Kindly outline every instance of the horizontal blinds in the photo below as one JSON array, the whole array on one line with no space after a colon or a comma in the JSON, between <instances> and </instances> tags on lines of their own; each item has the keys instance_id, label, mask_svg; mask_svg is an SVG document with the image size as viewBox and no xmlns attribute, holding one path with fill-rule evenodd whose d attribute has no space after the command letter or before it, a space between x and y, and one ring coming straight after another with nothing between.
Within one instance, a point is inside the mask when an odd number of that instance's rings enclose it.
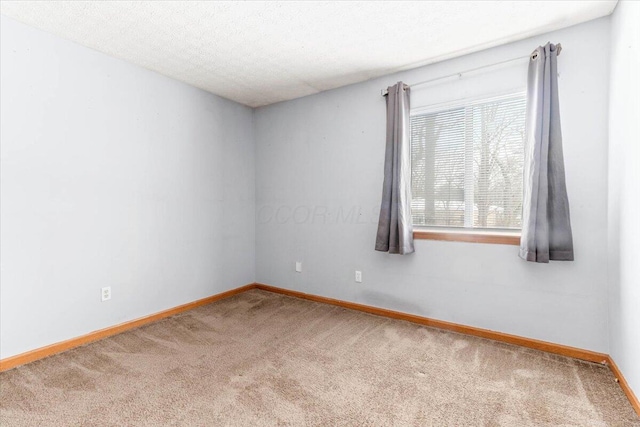
<instances>
[{"instance_id":1,"label":"horizontal blinds","mask_svg":"<svg viewBox=\"0 0 640 427\"><path fill-rule=\"evenodd\" d=\"M525 98L523 94L505 98L426 114L413 115L411 119L412 198L412 213L414 225L427 226L515 229L521 228L523 150L524 142Z\"/></svg>"}]
</instances>

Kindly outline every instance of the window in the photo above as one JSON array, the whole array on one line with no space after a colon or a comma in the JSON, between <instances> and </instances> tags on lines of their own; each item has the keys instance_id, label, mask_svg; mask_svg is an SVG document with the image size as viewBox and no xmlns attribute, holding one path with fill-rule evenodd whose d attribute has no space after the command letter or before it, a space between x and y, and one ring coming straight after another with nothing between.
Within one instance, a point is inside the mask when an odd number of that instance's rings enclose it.
<instances>
[{"instance_id":1,"label":"window","mask_svg":"<svg viewBox=\"0 0 640 427\"><path fill-rule=\"evenodd\" d=\"M486 99L448 108L428 111L422 110L413 111L411 116L412 212L414 227L452 228L464 231L492 230L497 231L519 230L522 225L522 193L526 97L524 92L496 98Z\"/></svg>"}]
</instances>

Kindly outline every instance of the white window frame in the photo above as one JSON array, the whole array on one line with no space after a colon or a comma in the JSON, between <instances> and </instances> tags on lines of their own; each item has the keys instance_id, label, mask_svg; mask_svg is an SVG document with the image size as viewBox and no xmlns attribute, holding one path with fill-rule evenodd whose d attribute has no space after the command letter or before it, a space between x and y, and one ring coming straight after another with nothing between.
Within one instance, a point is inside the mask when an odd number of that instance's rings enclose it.
<instances>
[{"instance_id":1,"label":"white window frame","mask_svg":"<svg viewBox=\"0 0 640 427\"><path fill-rule=\"evenodd\" d=\"M519 245L521 229L479 228L473 228L473 211L465 210L464 227L428 226L414 226L414 238L436 240L460 241L479 243L490 243ZM518 88L487 96L488 95L460 99L418 107L410 109L410 117L436 113L450 110L503 100L519 96L526 96L526 88ZM474 174L468 174L465 170L465 204L468 197L473 197L473 180L467 179ZM465 169L473 166L473 157L467 154L473 150L465 150L466 155L465 162Z\"/></svg>"}]
</instances>

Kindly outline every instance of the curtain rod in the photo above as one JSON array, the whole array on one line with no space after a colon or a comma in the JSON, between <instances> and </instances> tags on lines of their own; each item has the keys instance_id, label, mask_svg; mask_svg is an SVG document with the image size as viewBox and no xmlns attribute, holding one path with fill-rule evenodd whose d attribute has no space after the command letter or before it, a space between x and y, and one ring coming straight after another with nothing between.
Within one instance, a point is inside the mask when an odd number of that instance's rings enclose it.
<instances>
[{"instance_id":1,"label":"curtain rod","mask_svg":"<svg viewBox=\"0 0 640 427\"><path fill-rule=\"evenodd\" d=\"M530 55L522 56L506 60L499 62L478 67L460 72L454 73L447 75L419 82L409 85L411 88L422 85L437 81L446 79L457 76L461 78L463 74L465 74L487 68L493 67L520 60L527 58L531 58L535 51ZM561 43L556 44L557 50L557 55L560 55L562 48ZM388 93L387 89L381 89L381 96L386 96Z\"/></svg>"}]
</instances>

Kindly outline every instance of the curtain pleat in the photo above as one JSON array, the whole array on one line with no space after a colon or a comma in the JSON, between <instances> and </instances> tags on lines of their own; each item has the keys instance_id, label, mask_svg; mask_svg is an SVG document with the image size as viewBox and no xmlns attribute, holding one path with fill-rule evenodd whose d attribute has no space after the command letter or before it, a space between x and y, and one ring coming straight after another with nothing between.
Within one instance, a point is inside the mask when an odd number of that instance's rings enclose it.
<instances>
[{"instance_id":1,"label":"curtain pleat","mask_svg":"<svg viewBox=\"0 0 640 427\"><path fill-rule=\"evenodd\" d=\"M411 214L411 158L410 135L410 87L399 81L397 84L388 88L387 103L387 128L383 191L375 249L379 251L388 252L394 254L409 254L414 252L412 219Z\"/></svg>"},{"instance_id":2,"label":"curtain pleat","mask_svg":"<svg viewBox=\"0 0 640 427\"><path fill-rule=\"evenodd\" d=\"M551 260L573 261L574 257L569 205L566 187L558 95L557 60L558 46L548 43L547 45L538 47L531 56L528 70L525 155L524 168L523 224L519 255L523 260L541 263L547 263Z\"/></svg>"}]
</instances>

